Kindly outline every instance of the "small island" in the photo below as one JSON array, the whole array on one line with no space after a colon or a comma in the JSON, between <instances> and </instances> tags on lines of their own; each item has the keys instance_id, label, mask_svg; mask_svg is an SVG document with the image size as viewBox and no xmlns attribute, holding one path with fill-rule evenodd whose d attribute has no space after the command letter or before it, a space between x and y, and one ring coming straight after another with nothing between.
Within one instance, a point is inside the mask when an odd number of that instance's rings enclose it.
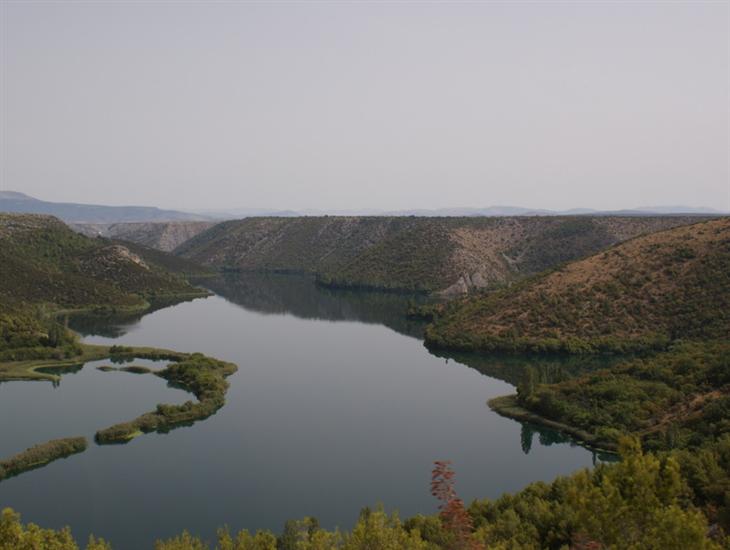
<instances>
[{"instance_id":1,"label":"small island","mask_svg":"<svg viewBox=\"0 0 730 550\"><path fill-rule=\"evenodd\" d=\"M107 372L116 370L141 374L149 373L167 380L169 384L192 393L198 402L189 401L180 405L158 404L155 411L146 413L131 421L120 423L96 432L95 441L100 445L125 443L142 434L153 432L166 432L176 427L186 426L215 414L225 403L225 395L229 386L226 378L238 370L235 364L218 360L199 353L190 354L149 347L105 346L81 344L81 354L70 359L47 359L0 363L0 381L19 380L46 380L57 384L64 370L75 371L85 362L104 359L119 360L150 359L171 361L168 366L158 371L140 366L115 367L103 366L98 369ZM51 462L86 450L88 441L83 437L72 437L45 442L0 462L0 480L43 466Z\"/></svg>"},{"instance_id":2,"label":"small island","mask_svg":"<svg viewBox=\"0 0 730 550\"><path fill-rule=\"evenodd\" d=\"M32 447L7 459L0 461L0 480L15 476L21 473L44 466L58 459L64 458L84 451L87 447L87 440L83 436L51 440Z\"/></svg>"}]
</instances>

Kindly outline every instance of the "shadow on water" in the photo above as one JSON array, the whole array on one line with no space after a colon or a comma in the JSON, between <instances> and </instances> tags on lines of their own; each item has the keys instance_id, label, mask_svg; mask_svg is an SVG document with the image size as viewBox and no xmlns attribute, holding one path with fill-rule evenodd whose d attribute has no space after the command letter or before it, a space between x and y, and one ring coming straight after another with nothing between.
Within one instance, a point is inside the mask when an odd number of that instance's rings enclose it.
<instances>
[{"instance_id":1,"label":"shadow on water","mask_svg":"<svg viewBox=\"0 0 730 550\"><path fill-rule=\"evenodd\" d=\"M521 425L521 447L524 454L528 454L531 452L535 437L537 434L538 441L541 446L548 447L557 444L562 444L579 445L571 436L555 430L532 423L518 421ZM599 462L616 462L620 459L617 455L590 448L587 449L592 453L592 461L594 465Z\"/></svg>"},{"instance_id":2,"label":"shadow on water","mask_svg":"<svg viewBox=\"0 0 730 550\"><path fill-rule=\"evenodd\" d=\"M199 298L171 299L159 299L151 301L150 307L143 311L128 312L104 308L94 312L77 313L66 316L64 320L68 327L80 334L82 337L99 336L110 338L118 338L126 334L145 316L159 310L182 303L191 301Z\"/></svg>"},{"instance_id":3,"label":"shadow on water","mask_svg":"<svg viewBox=\"0 0 730 550\"><path fill-rule=\"evenodd\" d=\"M220 277L203 281L202 285L233 303L251 311L266 314L288 314L304 319L340 321L354 321L370 324L381 324L407 336L422 338L425 323L410 319L405 316L409 305L427 303L429 298L416 294L399 294L361 290L331 289L317 285L312 277L304 275L249 273L238 274L226 274Z\"/></svg>"},{"instance_id":4,"label":"shadow on water","mask_svg":"<svg viewBox=\"0 0 730 550\"><path fill-rule=\"evenodd\" d=\"M407 318L405 314L410 305L428 303L428 297L416 294L399 294L360 290L330 289L317 285L312 276L292 274L244 273L229 273L213 278L206 278L195 282L229 301L247 310L265 314L292 315L303 319L358 322L384 325L399 333L416 338L422 338L425 323ZM91 313L76 314L68 317L68 326L83 336L121 337L135 327L144 316L159 310L188 300L155 301L149 309L142 312L103 311Z\"/></svg>"},{"instance_id":5,"label":"shadow on water","mask_svg":"<svg viewBox=\"0 0 730 550\"><path fill-rule=\"evenodd\" d=\"M463 352L455 352L440 350L428 350L432 355L463 364L487 376L499 379L517 387L529 375L536 383L558 383L591 372L609 367L623 359L618 356L557 356L535 355L482 354Z\"/></svg>"}]
</instances>

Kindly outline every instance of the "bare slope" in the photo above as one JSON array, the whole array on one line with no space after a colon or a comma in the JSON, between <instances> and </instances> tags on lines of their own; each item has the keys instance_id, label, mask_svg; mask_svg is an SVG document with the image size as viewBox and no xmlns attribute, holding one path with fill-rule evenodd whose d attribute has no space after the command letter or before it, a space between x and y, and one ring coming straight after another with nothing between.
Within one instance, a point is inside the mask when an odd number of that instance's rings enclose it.
<instances>
[{"instance_id":1,"label":"bare slope","mask_svg":"<svg viewBox=\"0 0 730 550\"><path fill-rule=\"evenodd\" d=\"M203 264L222 269L305 272L317 274L324 283L339 286L434 292L457 294L476 288L496 287L569 261L586 256L623 240L642 234L690 223L700 218L689 217L528 217L474 218L391 217L326 217L250 218L218 224L181 245L175 253Z\"/></svg>"},{"instance_id":2,"label":"bare slope","mask_svg":"<svg viewBox=\"0 0 730 550\"><path fill-rule=\"evenodd\" d=\"M129 223L95 224L72 224L72 228L85 235L93 237L99 236L131 242L166 252L170 252L188 240L213 226L214 222L196 221L177 221L173 222L151 222Z\"/></svg>"},{"instance_id":3,"label":"bare slope","mask_svg":"<svg viewBox=\"0 0 730 550\"><path fill-rule=\"evenodd\" d=\"M722 218L638 237L605 251L500 292L466 299L448 307L425 334L429 345L461 349L559 351L575 352L616 351L662 346L674 339L730 338L730 218Z\"/></svg>"}]
</instances>

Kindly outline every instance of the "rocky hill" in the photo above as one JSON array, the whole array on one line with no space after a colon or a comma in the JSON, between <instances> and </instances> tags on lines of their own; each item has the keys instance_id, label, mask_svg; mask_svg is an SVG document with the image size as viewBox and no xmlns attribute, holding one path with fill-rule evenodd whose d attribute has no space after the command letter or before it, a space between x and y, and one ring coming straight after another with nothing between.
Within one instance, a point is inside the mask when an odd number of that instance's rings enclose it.
<instances>
[{"instance_id":1,"label":"rocky hill","mask_svg":"<svg viewBox=\"0 0 730 550\"><path fill-rule=\"evenodd\" d=\"M730 339L730 218L720 218L638 237L582 260L501 291L461 300L445 307L426 333L426 341L430 346L469 350L590 352L603 351L628 351L663 347L676 339Z\"/></svg>"},{"instance_id":2,"label":"rocky hill","mask_svg":"<svg viewBox=\"0 0 730 550\"><path fill-rule=\"evenodd\" d=\"M569 261L581 258L632 237L694 222L701 218L688 216L658 217L565 216L561 217L444 218L424 217L324 217L252 218L221 223L199 234L175 249L176 254L215 268L257 271L305 272L317 274L322 283L335 286L438 292L453 296L474 289L498 287Z\"/></svg>"},{"instance_id":3,"label":"rocky hill","mask_svg":"<svg viewBox=\"0 0 730 550\"><path fill-rule=\"evenodd\" d=\"M151 248L163 251L170 252L188 240L213 226L215 222L197 221L177 221L173 222L152 222L96 224L71 224L72 228L87 236L94 237L98 236L132 242Z\"/></svg>"}]
</instances>

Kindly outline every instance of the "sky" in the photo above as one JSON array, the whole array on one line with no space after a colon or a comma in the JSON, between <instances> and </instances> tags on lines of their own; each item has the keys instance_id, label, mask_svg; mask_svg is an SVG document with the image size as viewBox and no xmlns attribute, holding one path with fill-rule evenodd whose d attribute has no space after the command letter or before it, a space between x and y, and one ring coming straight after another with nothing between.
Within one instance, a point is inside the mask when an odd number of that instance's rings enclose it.
<instances>
[{"instance_id":1,"label":"sky","mask_svg":"<svg viewBox=\"0 0 730 550\"><path fill-rule=\"evenodd\" d=\"M322 2L24 1L0 0L0 190L20 191L45 200L110 204L139 204L182 209L269 208L286 209L404 209L506 205L558 209L577 207L612 209L652 205L707 206L730 211L730 1L658 2Z\"/></svg>"}]
</instances>

